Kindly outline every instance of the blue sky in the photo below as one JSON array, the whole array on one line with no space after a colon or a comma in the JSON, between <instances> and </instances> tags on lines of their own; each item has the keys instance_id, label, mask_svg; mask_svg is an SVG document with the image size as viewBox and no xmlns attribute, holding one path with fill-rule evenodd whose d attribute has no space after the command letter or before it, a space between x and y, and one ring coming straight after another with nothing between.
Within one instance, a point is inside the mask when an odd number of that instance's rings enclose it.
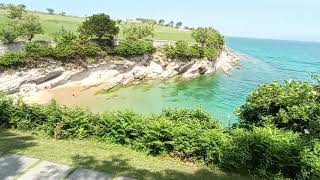
<instances>
[{"instance_id":1,"label":"blue sky","mask_svg":"<svg viewBox=\"0 0 320 180\"><path fill-rule=\"evenodd\" d=\"M6 3L21 3L26 4L29 9L44 10L49 7L59 11L64 11L72 15L90 15L94 13L103 12L110 14L114 18L128 19L139 17L144 17L177 21L181 21L188 26L213 26L226 35L231 36L251 37L260 38L287 39L297 40L320 41L320 0L195 0L100 0L7 0L1 2Z\"/></svg>"}]
</instances>

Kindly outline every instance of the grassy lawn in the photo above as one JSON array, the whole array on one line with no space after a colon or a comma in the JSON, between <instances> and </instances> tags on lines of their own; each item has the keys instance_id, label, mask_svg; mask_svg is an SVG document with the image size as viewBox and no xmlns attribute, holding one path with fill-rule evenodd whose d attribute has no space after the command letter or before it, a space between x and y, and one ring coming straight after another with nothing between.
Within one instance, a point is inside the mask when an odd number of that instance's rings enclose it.
<instances>
[{"instance_id":1,"label":"grassy lawn","mask_svg":"<svg viewBox=\"0 0 320 180\"><path fill-rule=\"evenodd\" d=\"M105 172L113 175L134 177L140 179L225 179L234 179L231 177L226 175L217 169L209 169L199 165L188 163L186 163L166 157L156 157L148 156L142 152L137 152L123 146L110 143L104 143L93 140L62 140L56 141L53 139L39 135L12 130L8 130L0 129L0 152L18 154L50 161L76 166L80 166Z\"/></svg>"},{"instance_id":2,"label":"grassy lawn","mask_svg":"<svg viewBox=\"0 0 320 180\"><path fill-rule=\"evenodd\" d=\"M51 39L53 33L57 32L59 30L63 27L67 30L74 31L76 31L81 23L85 20L85 18L72 16L67 16L57 15L59 14L52 15L42 12L32 12L35 14L39 16L44 29L45 33L41 35L36 35L35 39L38 40L47 40ZM194 42L194 41L191 36L191 31L180 30L175 28L157 25L155 27L154 35L153 39L160 40L185 40L189 42ZM5 10L1 9L0 10L0 25L4 25L4 24L8 19L6 16L7 12ZM124 25L120 25L120 30L123 26ZM120 37L121 39L121 35L120 33Z\"/></svg>"}]
</instances>

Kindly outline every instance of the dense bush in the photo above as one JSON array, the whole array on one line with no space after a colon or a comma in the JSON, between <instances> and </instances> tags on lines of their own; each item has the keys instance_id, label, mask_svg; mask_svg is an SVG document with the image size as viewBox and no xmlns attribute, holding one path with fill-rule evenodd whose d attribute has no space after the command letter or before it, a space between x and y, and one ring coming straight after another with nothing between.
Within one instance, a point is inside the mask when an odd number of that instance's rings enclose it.
<instances>
[{"instance_id":1,"label":"dense bush","mask_svg":"<svg viewBox=\"0 0 320 180\"><path fill-rule=\"evenodd\" d=\"M204 57L203 54L202 48L201 48L197 46L189 46L187 42L185 41L177 41L175 45L165 45L164 47L164 51L167 57L171 58L189 60L195 58L202 58Z\"/></svg>"},{"instance_id":2,"label":"dense bush","mask_svg":"<svg viewBox=\"0 0 320 180\"><path fill-rule=\"evenodd\" d=\"M15 41L21 34L20 29L17 25L15 21L11 21L1 27L0 30L0 40L4 43L11 43Z\"/></svg>"},{"instance_id":3,"label":"dense bush","mask_svg":"<svg viewBox=\"0 0 320 180\"><path fill-rule=\"evenodd\" d=\"M26 62L26 57L25 53L21 52L9 52L0 56L0 66L7 67L14 67L24 65Z\"/></svg>"},{"instance_id":4,"label":"dense bush","mask_svg":"<svg viewBox=\"0 0 320 180\"><path fill-rule=\"evenodd\" d=\"M177 59L187 60L196 59L201 59L206 58L210 60L216 59L219 54L219 53L216 48L212 47L201 47L197 45L189 46L187 42L185 41L177 41L175 45L165 45L164 48L164 53L165 53L167 57Z\"/></svg>"},{"instance_id":5,"label":"dense bush","mask_svg":"<svg viewBox=\"0 0 320 180\"><path fill-rule=\"evenodd\" d=\"M39 60L37 59L51 57L53 56L53 48L52 48L47 45L42 44L38 42L31 42L26 45L24 49L25 51L26 57L35 60Z\"/></svg>"},{"instance_id":6,"label":"dense bush","mask_svg":"<svg viewBox=\"0 0 320 180\"><path fill-rule=\"evenodd\" d=\"M109 15L103 14L105 13L101 13L99 14L95 14L87 18L85 22L83 22L79 29L80 34L89 38L97 38L98 40L107 39L107 40L114 39L117 34L119 33L119 27L116 26L116 21L112 20Z\"/></svg>"},{"instance_id":7,"label":"dense bush","mask_svg":"<svg viewBox=\"0 0 320 180\"><path fill-rule=\"evenodd\" d=\"M123 35L125 39L129 39L136 40L143 39L150 36L153 36L154 26L149 24L138 24L134 23L124 27L123 31Z\"/></svg>"},{"instance_id":8,"label":"dense bush","mask_svg":"<svg viewBox=\"0 0 320 180\"><path fill-rule=\"evenodd\" d=\"M307 179L319 179L320 177L320 142L317 138L317 140L312 141L310 146L307 147L302 151L301 156L303 166L301 179L302 178Z\"/></svg>"},{"instance_id":9,"label":"dense bush","mask_svg":"<svg viewBox=\"0 0 320 180\"><path fill-rule=\"evenodd\" d=\"M266 178L274 177L278 175L283 175L284 177L297 178L301 172L300 152L302 149L303 144L299 135L299 134L289 131L280 130L275 128L255 128L251 131L243 129L236 129L230 132L232 141L230 146L227 147L221 162L221 166L225 169L233 172L237 172L243 174L257 175Z\"/></svg>"},{"instance_id":10,"label":"dense bush","mask_svg":"<svg viewBox=\"0 0 320 180\"><path fill-rule=\"evenodd\" d=\"M311 135L319 137L320 129L320 103L319 98L320 94L316 92L315 85L307 82L293 81L286 81L283 85L275 82L261 86L248 97L246 102L239 110L240 126L244 127L257 126L275 126L278 128L283 128L303 133L311 133Z\"/></svg>"},{"instance_id":11,"label":"dense bush","mask_svg":"<svg viewBox=\"0 0 320 180\"><path fill-rule=\"evenodd\" d=\"M120 41L119 45L115 46L113 50L113 54L120 56L127 57L142 55L153 53L155 49L153 46L152 42L151 42L144 40L138 40L127 39Z\"/></svg>"}]
</instances>

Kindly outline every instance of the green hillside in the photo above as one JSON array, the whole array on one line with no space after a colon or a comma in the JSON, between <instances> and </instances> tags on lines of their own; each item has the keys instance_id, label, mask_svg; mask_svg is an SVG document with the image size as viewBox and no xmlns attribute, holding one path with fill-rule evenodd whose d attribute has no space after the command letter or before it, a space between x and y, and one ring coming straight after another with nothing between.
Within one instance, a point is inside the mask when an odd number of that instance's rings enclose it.
<instances>
[{"instance_id":1,"label":"green hillside","mask_svg":"<svg viewBox=\"0 0 320 180\"><path fill-rule=\"evenodd\" d=\"M42 12L32 12L35 14L39 16L41 21L42 22L45 33L42 35L37 35L35 39L40 40L46 40L51 39L51 35L56 32L63 27L67 30L74 31L76 31L78 27L85 19L86 18L71 16L64 16L56 14L52 15ZM195 41L191 38L191 31L182 30L170 27L169 27L157 25L155 27L154 36L153 38L157 40L183 40L191 42ZM6 14L6 10L0 9L0 25L4 25L4 24L7 20ZM120 25L120 30L125 22ZM121 38L121 33L119 34L120 38Z\"/></svg>"}]
</instances>

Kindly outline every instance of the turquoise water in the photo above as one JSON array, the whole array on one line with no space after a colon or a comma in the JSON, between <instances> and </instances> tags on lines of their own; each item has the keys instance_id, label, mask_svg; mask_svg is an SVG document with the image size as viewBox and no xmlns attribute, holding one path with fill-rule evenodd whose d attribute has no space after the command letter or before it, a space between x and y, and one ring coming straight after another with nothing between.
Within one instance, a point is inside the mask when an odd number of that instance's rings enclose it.
<instances>
[{"instance_id":1,"label":"turquoise water","mask_svg":"<svg viewBox=\"0 0 320 180\"><path fill-rule=\"evenodd\" d=\"M190 107L201 106L207 111L224 122L224 123L237 121L235 113L236 108L243 104L248 94L260 84L270 82L273 80L282 81L288 79L311 80L311 75L316 73L320 74L320 43L271 40L252 39L240 38L227 38L227 45L233 49L250 57L250 58L242 61L240 69L233 70L231 76L217 73L207 77L202 77L189 81L174 80L158 82L147 83L131 87L123 88L111 93L97 96L99 100L95 101L94 110L99 111L107 109L127 109L145 113L158 112L165 107Z\"/></svg>"}]
</instances>

